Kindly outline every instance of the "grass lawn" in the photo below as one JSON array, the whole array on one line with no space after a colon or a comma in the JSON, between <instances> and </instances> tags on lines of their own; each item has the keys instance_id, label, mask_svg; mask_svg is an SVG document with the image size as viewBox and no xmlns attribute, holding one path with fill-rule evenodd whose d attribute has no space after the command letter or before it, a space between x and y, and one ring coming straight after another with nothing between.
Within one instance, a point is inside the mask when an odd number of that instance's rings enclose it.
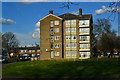
<instances>
[{"instance_id":1,"label":"grass lawn","mask_svg":"<svg viewBox=\"0 0 120 80\"><path fill-rule=\"evenodd\" d=\"M100 59L95 59L81 60L83 61L79 60L68 60L70 61L66 60L56 60L58 61L54 60L48 61L49 60L43 61L32 61L20 62L13 64L11 64L4 69L3 71L3 75L15 76L32 77L49 78L62 77L60 78L67 77L71 77L88 76L109 75L120 75L120 59L114 59L102 58Z\"/></svg>"}]
</instances>

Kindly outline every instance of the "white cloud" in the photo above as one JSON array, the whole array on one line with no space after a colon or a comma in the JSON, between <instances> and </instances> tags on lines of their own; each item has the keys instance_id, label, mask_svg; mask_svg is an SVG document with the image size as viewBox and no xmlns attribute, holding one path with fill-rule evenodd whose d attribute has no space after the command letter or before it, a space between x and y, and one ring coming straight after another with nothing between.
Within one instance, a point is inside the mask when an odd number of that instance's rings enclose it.
<instances>
[{"instance_id":1,"label":"white cloud","mask_svg":"<svg viewBox=\"0 0 120 80\"><path fill-rule=\"evenodd\" d=\"M38 39L40 38L40 28L38 26L36 29L35 27L35 31L32 33L32 37Z\"/></svg>"},{"instance_id":2,"label":"white cloud","mask_svg":"<svg viewBox=\"0 0 120 80\"><path fill-rule=\"evenodd\" d=\"M38 21L35 25L38 27L40 27L40 22Z\"/></svg>"},{"instance_id":3,"label":"white cloud","mask_svg":"<svg viewBox=\"0 0 120 80\"><path fill-rule=\"evenodd\" d=\"M31 45L36 43L39 44L39 39L36 39L31 36L33 34L31 33L25 33L27 34L19 33L15 33L16 37L20 42L20 46L22 46Z\"/></svg>"},{"instance_id":4,"label":"white cloud","mask_svg":"<svg viewBox=\"0 0 120 80\"><path fill-rule=\"evenodd\" d=\"M40 22L39 21L34 25L37 26L32 34L32 37L38 39L40 38Z\"/></svg>"},{"instance_id":5,"label":"white cloud","mask_svg":"<svg viewBox=\"0 0 120 80\"><path fill-rule=\"evenodd\" d=\"M7 24L5 25L15 24L16 22L10 19L0 18L0 24Z\"/></svg>"},{"instance_id":6,"label":"white cloud","mask_svg":"<svg viewBox=\"0 0 120 80\"><path fill-rule=\"evenodd\" d=\"M95 15L99 15L103 14L107 12L120 12L120 7L110 8L105 7L107 6L102 6L102 9L99 9L95 11Z\"/></svg>"}]
</instances>

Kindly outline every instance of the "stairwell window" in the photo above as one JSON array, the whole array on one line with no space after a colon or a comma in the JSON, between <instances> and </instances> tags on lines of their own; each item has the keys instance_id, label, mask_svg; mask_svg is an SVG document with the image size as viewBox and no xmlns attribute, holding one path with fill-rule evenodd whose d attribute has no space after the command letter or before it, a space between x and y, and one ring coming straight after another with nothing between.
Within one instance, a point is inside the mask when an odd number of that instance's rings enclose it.
<instances>
[{"instance_id":1,"label":"stairwell window","mask_svg":"<svg viewBox=\"0 0 120 80\"><path fill-rule=\"evenodd\" d=\"M57 32L55 33L59 32L59 28L54 28L54 32Z\"/></svg>"},{"instance_id":2,"label":"stairwell window","mask_svg":"<svg viewBox=\"0 0 120 80\"><path fill-rule=\"evenodd\" d=\"M59 25L59 21L57 20L55 21L54 22L55 25Z\"/></svg>"},{"instance_id":3,"label":"stairwell window","mask_svg":"<svg viewBox=\"0 0 120 80\"><path fill-rule=\"evenodd\" d=\"M53 45L56 47L54 48L59 48L61 46L58 44Z\"/></svg>"},{"instance_id":4,"label":"stairwell window","mask_svg":"<svg viewBox=\"0 0 120 80\"><path fill-rule=\"evenodd\" d=\"M59 40L60 38L60 36L55 36L55 40Z\"/></svg>"},{"instance_id":5,"label":"stairwell window","mask_svg":"<svg viewBox=\"0 0 120 80\"><path fill-rule=\"evenodd\" d=\"M52 21L50 21L50 27L53 27L54 26L54 22Z\"/></svg>"},{"instance_id":6,"label":"stairwell window","mask_svg":"<svg viewBox=\"0 0 120 80\"><path fill-rule=\"evenodd\" d=\"M55 56L59 56L60 54L60 52L55 52Z\"/></svg>"}]
</instances>

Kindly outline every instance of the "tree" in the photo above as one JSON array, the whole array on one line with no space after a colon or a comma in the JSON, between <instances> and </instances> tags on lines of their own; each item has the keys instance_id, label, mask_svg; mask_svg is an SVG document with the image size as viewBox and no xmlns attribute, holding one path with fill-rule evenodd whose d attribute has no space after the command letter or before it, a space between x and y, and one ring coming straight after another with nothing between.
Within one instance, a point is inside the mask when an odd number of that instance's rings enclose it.
<instances>
[{"instance_id":1,"label":"tree","mask_svg":"<svg viewBox=\"0 0 120 80\"><path fill-rule=\"evenodd\" d=\"M11 32L7 32L3 34L2 37L2 46L5 50L5 52L6 50L9 56L10 56L11 51L14 52L15 52L15 48L17 48L19 44L19 42L16 38L15 34L14 34Z\"/></svg>"},{"instance_id":2,"label":"tree","mask_svg":"<svg viewBox=\"0 0 120 80\"><path fill-rule=\"evenodd\" d=\"M103 32L101 37L98 41L97 44L97 48L100 52L104 54L104 53L108 53L108 51L111 55L115 52L114 51L116 44L115 45L116 40L114 39L116 39L116 35L115 34L111 35L113 34L108 34Z\"/></svg>"},{"instance_id":3,"label":"tree","mask_svg":"<svg viewBox=\"0 0 120 80\"><path fill-rule=\"evenodd\" d=\"M94 38L93 36L94 40L94 45L93 49L96 49L92 51L94 51L94 53L99 52L105 54L103 53L108 53L109 52L111 54L115 53L114 52L115 47L116 45L115 46L116 40L117 35L116 37L116 31L112 30L111 29L111 25L109 20L107 19L97 19L95 23L94 22L93 30ZM97 48L97 52L96 50Z\"/></svg>"},{"instance_id":4,"label":"tree","mask_svg":"<svg viewBox=\"0 0 120 80\"><path fill-rule=\"evenodd\" d=\"M101 37L103 32L106 33L108 33L108 35L111 31L111 25L109 20L107 19L97 19L93 26L94 30L93 28L93 33L97 39L101 39L99 38Z\"/></svg>"}]
</instances>

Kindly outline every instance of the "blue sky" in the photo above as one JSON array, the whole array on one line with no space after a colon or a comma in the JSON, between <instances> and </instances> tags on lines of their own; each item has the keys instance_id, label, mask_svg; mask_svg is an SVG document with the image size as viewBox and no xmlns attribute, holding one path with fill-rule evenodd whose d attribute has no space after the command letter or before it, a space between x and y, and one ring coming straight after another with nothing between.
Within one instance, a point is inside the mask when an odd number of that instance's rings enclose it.
<instances>
[{"instance_id":1,"label":"blue sky","mask_svg":"<svg viewBox=\"0 0 120 80\"><path fill-rule=\"evenodd\" d=\"M36 26L36 23L41 19L47 15L49 14L49 10L53 10L55 14L56 15L60 15L66 13L77 13L80 7L81 8L83 9L83 14L91 14L93 15L93 19L94 21L98 18L108 18L106 17L110 15L110 13L106 12L104 14L100 15L95 15L96 10L99 10L98 12L100 12L102 10L99 9L102 9L105 5L106 7L108 6L108 2L77 2L78 5L71 5L70 9L64 8L59 8L61 7L63 2L41 2L25 3L27 4L20 2L22 3L18 2L3 2L2 5L2 18L7 19L5 20L10 19L7 21L11 24L3 24L2 27L2 31L3 33L7 32L11 32L15 33L18 39L20 40L22 46L23 45L28 45L36 43L39 43L39 39L38 38L36 39L32 37L32 34L36 32L36 34L39 34L38 30L38 26ZM118 26L117 17L116 18L113 22L112 20L112 29L118 30ZM115 15L117 16L117 14Z\"/></svg>"}]
</instances>

